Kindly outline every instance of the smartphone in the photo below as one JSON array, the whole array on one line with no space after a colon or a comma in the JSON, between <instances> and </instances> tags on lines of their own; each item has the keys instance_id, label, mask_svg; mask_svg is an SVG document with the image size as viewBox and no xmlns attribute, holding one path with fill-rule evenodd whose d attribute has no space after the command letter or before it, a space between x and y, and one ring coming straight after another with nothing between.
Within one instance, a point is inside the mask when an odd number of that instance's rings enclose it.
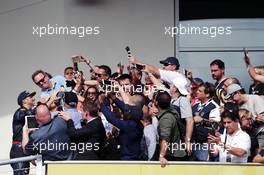
<instances>
[{"instance_id":1,"label":"smartphone","mask_svg":"<svg viewBox=\"0 0 264 175\"><path fill-rule=\"evenodd\" d=\"M145 69L145 65L143 65L135 64L136 69L140 70L140 71Z\"/></svg>"},{"instance_id":2,"label":"smartphone","mask_svg":"<svg viewBox=\"0 0 264 175\"><path fill-rule=\"evenodd\" d=\"M27 128L30 129L38 129L39 127L39 126L34 115L30 115L26 116L25 120L26 118Z\"/></svg>"},{"instance_id":3,"label":"smartphone","mask_svg":"<svg viewBox=\"0 0 264 175\"><path fill-rule=\"evenodd\" d=\"M81 63L81 58L82 60L81 56L75 56L73 57L72 58L73 62L79 63L80 61Z\"/></svg>"},{"instance_id":4,"label":"smartphone","mask_svg":"<svg viewBox=\"0 0 264 175\"><path fill-rule=\"evenodd\" d=\"M113 84L112 81L106 80L102 80L102 83L105 85L112 85Z\"/></svg>"}]
</instances>

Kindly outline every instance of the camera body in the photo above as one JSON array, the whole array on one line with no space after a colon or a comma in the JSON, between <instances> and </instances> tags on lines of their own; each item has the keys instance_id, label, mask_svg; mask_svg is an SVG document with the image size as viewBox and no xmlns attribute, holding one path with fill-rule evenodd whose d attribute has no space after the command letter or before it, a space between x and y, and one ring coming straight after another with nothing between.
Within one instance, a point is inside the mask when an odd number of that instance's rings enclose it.
<instances>
[{"instance_id":1,"label":"camera body","mask_svg":"<svg viewBox=\"0 0 264 175\"><path fill-rule=\"evenodd\" d=\"M74 73L74 77L75 79L82 75L82 74L79 70L75 70Z\"/></svg>"},{"instance_id":2,"label":"camera body","mask_svg":"<svg viewBox=\"0 0 264 175\"><path fill-rule=\"evenodd\" d=\"M115 86L113 81L107 80L102 80L102 83L101 88L102 92L111 92L115 93L119 91L118 87Z\"/></svg>"},{"instance_id":3,"label":"camera body","mask_svg":"<svg viewBox=\"0 0 264 175\"><path fill-rule=\"evenodd\" d=\"M201 125L209 130L209 132L211 135L215 135L215 132L218 131L219 131L220 127L219 123L214 121L204 120L201 122Z\"/></svg>"},{"instance_id":4,"label":"camera body","mask_svg":"<svg viewBox=\"0 0 264 175\"><path fill-rule=\"evenodd\" d=\"M63 111L64 109L64 96L65 96L64 92L60 91L55 95L57 96L57 100L55 102L56 107L57 105L57 110L59 111Z\"/></svg>"}]
</instances>

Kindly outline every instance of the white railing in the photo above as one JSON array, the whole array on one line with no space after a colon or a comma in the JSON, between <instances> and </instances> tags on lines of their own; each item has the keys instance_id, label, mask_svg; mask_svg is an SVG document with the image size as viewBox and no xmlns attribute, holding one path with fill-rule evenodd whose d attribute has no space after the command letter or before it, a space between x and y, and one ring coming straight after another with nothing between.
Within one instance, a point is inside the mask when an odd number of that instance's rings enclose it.
<instances>
[{"instance_id":1,"label":"white railing","mask_svg":"<svg viewBox=\"0 0 264 175\"><path fill-rule=\"evenodd\" d=\"M42 172L42 157L41 155L38 155L34 156L30 156L17 158L4 160L0 160L0 168L1 170L1 166L8 165L13 163L24 162L28 162L34 160L36 160L36 164L35 173L36 175L40 175L44 174ZM7 174L7 172L0 172L0 174L5 173L3 174Z\"/></svg>"}]
</instances>

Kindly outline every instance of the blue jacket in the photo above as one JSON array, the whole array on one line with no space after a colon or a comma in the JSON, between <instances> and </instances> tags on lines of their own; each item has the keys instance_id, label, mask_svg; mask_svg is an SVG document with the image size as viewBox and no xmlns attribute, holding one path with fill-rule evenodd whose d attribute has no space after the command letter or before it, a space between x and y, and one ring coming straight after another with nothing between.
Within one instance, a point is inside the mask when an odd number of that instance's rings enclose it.
<instances>
[{"instance_id":1,"label":"blue jacket","mask_svg":"<svg viewBox=\"0 0 264 175\"><path fill-rule=\"evenodd\" d=\"M102 112L105 116L108 121L115 126L120 129L119 138L119 143L121 147L121 160L139 160L140 150L140 142L142 138L143 134L143 128L144 128L139 119L143 118L142 117L139 109L136 113L134 109L130 111L132 116L129 120L123 120L119 118L118 118L111 112L110 108L107 104L103 103L101 106L101 110ZM114 100L114 101L121 110L124 110L129 109L129 106L123 103L122 101L118 100ZM140 115L135 115L138 113Z\"/></svg>"}]
</instances>

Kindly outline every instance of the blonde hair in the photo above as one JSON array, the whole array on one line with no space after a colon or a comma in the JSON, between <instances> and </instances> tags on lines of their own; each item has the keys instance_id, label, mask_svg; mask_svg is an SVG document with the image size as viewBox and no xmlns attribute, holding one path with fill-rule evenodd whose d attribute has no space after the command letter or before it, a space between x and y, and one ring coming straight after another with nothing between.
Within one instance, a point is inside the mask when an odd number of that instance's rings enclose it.
<instances>
[{"instance_id":1,"label":"blonde hair","mask_svg":"<svg viewBox=\"0 0 264 175\"><path fill-rule=\"evenodd\" d=\"M252 119L253 118L252 114L249 110L245 109L239 109L239 114L240 120L243 118L247 118Z\"/></svg>"}]
</instances>

